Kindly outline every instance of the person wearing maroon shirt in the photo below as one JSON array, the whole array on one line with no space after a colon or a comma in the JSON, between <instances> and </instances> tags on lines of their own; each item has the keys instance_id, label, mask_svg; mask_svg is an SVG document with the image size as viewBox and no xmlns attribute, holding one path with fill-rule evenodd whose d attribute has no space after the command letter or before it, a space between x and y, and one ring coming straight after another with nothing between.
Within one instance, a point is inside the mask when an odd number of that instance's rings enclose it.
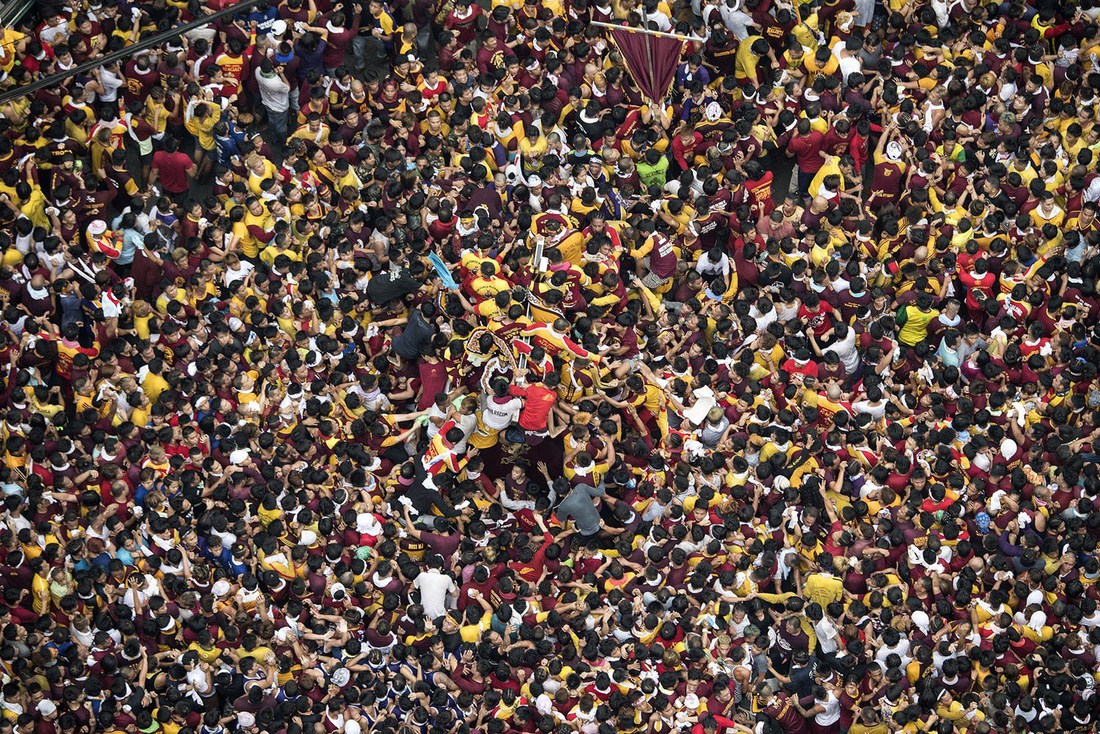
<instances>
[{"instance_id":1,"label":"person wearing maroon shirt","mask_svg":"<svg viewBox=\"0 0 1100 734\"><path fill-rule=\"evenodd\" d=\"M757 699L764 704L761 712L763 716L779 725L785 734L809 734L809 728L806 719L801 716L788 694L776 691L768 685L764 685L759 691Z\"/></svg>"},{"instance_id":2,"label":"person wearing maroon shirt","mask_svg":"<svg viewBox=\"0 0 1100 734\"><path fill-rule=\"evenodd\" d=\"M158 82L160 78L148 54L141 54L124 65L124 76L126 83L124 95L127 104L137 102L144 105L150 89Z\"/></svg>"},{"instance_id":3,"label":"person wearing maroon shirt","mask_svg":"<svg viewBox=\"0 0 1100 734\"><path fill-rule=\"evenodd\" d=\"M469 0L457 0L453 9L444 21L445 29L455 33L459 47L467 46L475 40L477 19L485 14L482 8Z\"/></svg>"},{"instance_id":4,"label":"person wearing maroon shirt","mask_svg":"<svg viewBox=\"0 0 1100 734\"><path fill-rule=\"evenodd\" d=\"M898 137L897 127L889 126L882 134L873 155L873 169L871 193L867 203L868 210L873 211L877 208L889 203L896 203L900 195L908 166L905 160L905 147Z\"/></svg>"},{"instance_id":5,"label":"person wearing maroon shirt","mask_svg":"<svg viewBox=\"0 0 1100 734\"><path fill-rule=\"evenodd\" d=\"M361 5L357 3L352 6L353 11L351 25L346 27L346 17L344 12L336 11L326 22L325 27L327 31L326 45L322 53L322 62L326 73L331 74L342 64L347 50L358 33L363 9Z\"/></svg>"},{"instance_id":6,"label":"person wearing maroon shirt","mask_svg":"<svg viewBox=\"0 0 1100 734\"><path fill-rule=\"evenodd\" d=\"M182 203L190 189L189 177L194 175L197 166L188 155L178 150L178 142L173 138L166 138L163 150L154 153L151 167L150 186L160 180L162 189L172 198Z\"/></svg>"},{"instance_id":7,"label":"person wearing maroon shirt","mask_svg":"<svg viewBox=\"0 0 1100 734\"><path fill-rule=\"evenodd\" d=\"M824 159L821 154L825 139L823 134L812 129L810 119L802 118L797 123L796 134L792 136L787 148L788 153L795 157L797 165L797 192L803 197L807 197L809 193L809 187L814 177L824 164Z\"/></svg>"}]
</instances>

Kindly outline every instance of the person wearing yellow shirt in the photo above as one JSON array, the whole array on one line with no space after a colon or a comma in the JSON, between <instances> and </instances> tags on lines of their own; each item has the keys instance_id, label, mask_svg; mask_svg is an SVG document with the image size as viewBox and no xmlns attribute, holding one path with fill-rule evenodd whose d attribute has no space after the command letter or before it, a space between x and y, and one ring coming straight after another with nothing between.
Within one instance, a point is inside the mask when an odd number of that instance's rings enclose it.
<instances>
[{"instance_id":1,"label":"person wearing yellow shirt","mask_svg":"<svg viewBox=\"0 0 1100 734\"><path fill-rule=\"evenodd\" d=\"M809 58L805 48L798 40L791 38L788 42L788 47L783 56L783 66L793 78L802 79L805 75L805 63Z\"/></svg>"},{"instance_id":2,"label":"person wearing yellow shirt","mask_svg":"<svg viewBox=\"0 0 1100 734\"><path fill-rule=\"evenodd\" d=\"M264 498L260 506L257 511L258 516L262 525L266 528L271 522L282 518L284 512L278 507L276 495L268 493Z\"/></svg>"},{"instance_id":3,"label":"person wearing yellow shirt","mask_svg":"<svg viewBox=\"0 0 1100 734\"><path fill-rule=\"evenodd\" d=\"M234 388L237 392L238 409L245 418L255 422L258 418L262 408L259 395L256 391L256 381L253 374L239 374L234 381Z\"/></svg>"},{"instance_id":4,"label":"person wearing yellow shirt","mask_svg":"<svg viewBox=\"0 0 1100 734\"><path fill-rule=\"evenodd\" d=\"M902 344L909 347L914 347L927 338L927 326L940 314L939 310L932 308L933 299L930 294L923 292L917 294L916 303L903 306L898 312L895 318L897 324L901 328L898 337Z\"/></svg>"},{"instance_id":5,"label":"person wearing yellow shirt","mask_svg":"<svg viewBox=\"0 0 1100 734\"><path fill-rule=\"evenodd\" d=\"M333 168L336 175L335 191L342 192L349 186L356 191L362 188L362 183L359 177L346 159L340 158L333 162Z\"/></svg>"},{"instance_id":6,"label":"person wearing yellow shirt","mask_svg":"<svg viewBox=\"0 0 1100 734\"><path fill-rule=\"evenodd\" d=\"M570 481L576 481L593 486L598 486L602 479L610 469L610 464L606 461L598 462L586 451L581 451L572 458L567 456L563 468L563 475Z\"/></svg>"},{"instance_id":7,"label":"person wearing yellow shirt","mask_svg":"<svg viewBox=\"0 0 1100 734\"><path fill-rule=\"evenodd\" d=\"M60 397L51 391L49 387L42 385L37 385L31 393L31 407L34 412L40 414L48 420L52 420L54 416L64 410L62 406L53 402L53 398L60 402ZM51 389L56 392L57 387Z\"/></svg>"},{"instance_id":8,"label":"person wearing yellow shirt","mask_svg":"<svg viewBox=\"0 0 1100 734\"><path fill-rule=\"evenodd\" d=\"M249 174L248 179L248 186L253 195L260 196L262 192L261 183L266 179L272 178L278 179L277 168L273 162L254 153L249 156L245 162Z\"/></svg>"},{"instance_id":9,"label":"person wearing yellow shirt","mask_svg":"<svg viewBox=\"0 0 1100 734\"><path fill-rule=\"evenodd\" d=\"M524 175L530 176L538 173L541 166L541 159L548 149L548 141L541 133L538 127L532 125L526 128L523 135L518 142L518 147L521 158Z\"/></svg>"},{"instance_id":10,"label":"person wearing yellow shirt","mask_svg":"<svg viewBox=\"0 0 1100 734\"><path fill-rule=\"evenodd\" d=\"M197 138L198 148L195 154L197 170L195 178L203 178L213 166L215 142L213 134L213 128L221 118L222 109L216 102L193 99L188 105L185 111L184 119L186 129Z\"/></svg>"},{"instance_id":11,"label":"person wearing yellow shirt","mask_svg":"<svg viewBox=\"0 0 1100 734\"><path fill-rule=\"evenodd\" d=\"M136 396L137 402L132 405L132 409L129 417L129 421L139 428L143 428L148 425L150 418L150 414L151 402L148 397L143 391L135 391L134 395L129 396L128 400L133 401Z\"/></svg>"},{"instance_id":12,"label":"person wearing yellow shirt","mask_svg":"<svg viewBox=\"0 0 1100 734\"><path fill-rule=\"evenodd\" d=\"M161 359L157 358L150 361L147 367L146 375L142 378L141 385L142 389L149 399L151 403L156 403L163 392L169 388L169 384L162 375L164 365Z\"/></svg>"},{"instance_id":13,"label":"person wearing yellow shirt","mask_svg":"<svg viewBox=\"0 0 1100 734\"><path fill-rule=\"evenodd\" d=\"M1056 203L1053 195L1050 191L1046 191L1041 196L1040 205L1031 211L1031 219L1035 226L1040 228L1046 224L1052 224L1060 228L1066 219L1066 211Z\"/></svg>"},{"instance_id":14,"label":"person wearing yellow shirt","mask_svg":"<svg viewBox=\"0 0 1100 734\"><path fill-rule=\"evenodd\" d=\"M820 191L826 176L835 175L840 178L840 185L839 190L844 191L844 180L841 171L839 156L829 155L825 157L825 162L815 175L810 184L808 190L811 197L816 197Z\"/></svg>"},{"instance_id":15,"label":"person wearing yellow shirt","mask_svg":"<svg viewBox=\"0 0 1100 734\"><path fill-rule=\"evenodd\" d=\"M735 54L735 77L739 82L746 81L751 82L754 86L759 84L759 64L761 59L765 57L769 58L773 67L778 67L778 63L769 43L761 35L752 35L741 41Z\"/></svg>"},{"instance_id":16,"label":"person wearing yellow shirt","mask_svg":"<svg viewBox=\"0 0 1100 734\"><path fill-rule=\"evenodd\" d=\"M311 145L319 148L327 145L330 132L329 126L323 123L321 116L315 112L311 112L307 117L306 123L300 127L290 136L292 140L296 139L300 139Z\"/></svg>"},{"instance_id":17,"label":"person wearing yellow shirt","mask_svg":"<svg viewBox=\"0 0 1100 734\"><path fill-rule=\"evenodd\" d=\"M655 420L659 436L663 437L669 433L669 422L667 406L667 397L664 391L657 383L652 372L643 364L639 364L641 374L630 374L626 380L627 395L622 403L607 399L612 405L621 409L630 409L631 418L638 427L646 444L652 446L651 429L646 425L649 420Z\"/></svg>"},{"instance_id":18,"label":"person wearing yellow shirt","mask_svg":"<svg viewBox=\"0 0 1100 734\"><path fill-rule=\"evenodd\" d=\"M1070 161L1076 161L1079 153L1086 147L1086 141L1084 135L1085 131L1080 123L1073 121L1066 129L1063 134L1062 147Z\"/></svg>"},{"instance_id":19,"label":"person wearing yellow shirt","mask_svg":"<svg viewBox=\"0 0 1100 734\"><path fill-rule=\"evenodd\" d=\"M890 728L881 719L879 713L875 709L868 705L860 711L859 720L853 723L847 734L889 734Z\"/></svg>"},{"instance_id":20,"label":"person wearing yellow shirt","mask_svg":"<svg viewBox=\"0 0 1100 734\"><path fill-rule=\"evenodd\" d=\"M51 228L51 223L46 211L46 198L39 186L30 184L25 181L19 181L15 186L14 198L9 192L9 199L3 201L14 214L24 217L37 227Z\"/></svg>"},{"instance_id":21,"label":"person wearing yellow shirt","mask_svg":"<svg viewBox=\"0 0 1100 734\"><path fill-rule=\"evenodd\" d=\"M5 73L10 73L14 66L16 59L22 56L31 37L10 28L2 28L0 32L0 67Z\"/></svg>"},{"instance_id":22,"label":"person wearing yellow shirt","mask_svg":"<svg viewBox=\"0 0 1100 734\"><path fill-rule=\"evenodd\" d=\"M844 594L843 581L832 574L833 557L824 553L818 556L818 571L808 575L803 587L803 594L811 600L818 603L823 609L831 603L842 600Z\"/></svg>"},{"instance_id":23,"label":"person wearing yellow shirt","mask_svg":"<svg viewBox=\"0 0 1100 734\"><path fill-rule=\"evenodd\" d=\"M171 116L165 103L166 93L162 87L154 87L146 101L143 110L144 119L154 130L153 137L159 140L166 130L168 120Z\"/></svg>"},{"instance_id":24,"label":"person wearing yellow shirt","mask_svg":"<svg viewBox=\"0 0 1100 734\"><path fill-rule=\"evenodd\" d=\"M212 665L219 660L222 650L215 643L209 630L204 630L199 633L198 638L195 642L192 642L188 649L197 653L202 661L208 664Z\"/></svg>"},{"instance_id":25,"label":"person wearing yellow shirt","mask_svg":"<svg viewBox=\"0 0 1100 734\"><path fill-rule=\"evenodd\" d=\"M957 730L966 729L972 724L984 720L985 716L978 708L978 703L975 701L965 708L962 703L954 699L950 690L945 688L940 695L935 714L941 719L952 722Z\"/></svg>"},{"instance_id":26,"label":"person wearing yellow shirt","mask_svg":"<svg viewBox=\"0 0 1100 734\"><path fill-rule=\"evenodd\" d=\"M511 289L511 283L497 275L497 268L495 262L485 259L478 268L478 276L469 281L469 287L479 300L490 300L495 298L498 293L506 292Z\"/></svg>"},{"instance_id":27,"label":"person wearing yellow shirt","mask_svg":"<svg viewBox=\"0 0 1100 734\"><path fill-rule=\"evenodd\" d=\"M273 238L271 244L262 251L259 256L262 261L266 263L269 267L273 267L275 258L280 255L284 255L293 262L302 261L301 255L287 246L285 234L280 233Z\"/></svg>"},{"instance_id":28,"label":"person wearing yellow shirt","mask_svg":"<svg viewBox=\"0 0 1100 734\"><path fill-rule=\"evenodd\" d=\"M259 554L260 565L262 569L274 571L282 578L288 580L292 580L298 577L297 568L293 560L284 547L280 546L273 547L271 552L265 552L261 551Z\"/></svg>"},{"instance_id":29,"label":"person wearing yellow shirt","mask_svg":"<svg viewBox=\"0 0 1100 734\"><path fill-rule=\"evenodd\" d=\"M32 600L32 607L35 614L44 615L49 614L51 603L50 587L48 577L49 565L41 558L32 559L29 565L34 574L31 586Z\"/></svg>"},{"instance_id":30,"label":"person wearing yellow shirt","mask_svg":"<svg viewBox=\"0 0 1100 734\"><path fill-rule=\"evenodd\" d=\"M1015 172L1019 174L1021 179L1021 186L1027 188L1032 180L1038 177L1038 173L1034 169L1027 158L1023 156L1018 156L1009 164L1008 169L1009 173Z\"/></svg>"},{"instance_id":31,"label":"person wearing yellow shirt","mask_svg":"<svg viewBox=\"0 0 1100 734\"><path fill-rule=\"evenodd\" d=\"M485 597L475 588L468 591L468 596L474 603L467 606L463 614L464 619L456 619L457 611L448 613L442 621L442 630L444 634L452 634L458 630L463 643L476 643L480 641L482 633L490 627L492 616L492 608Z\"/></svg>"},{"instance_id":32,"label":"person wearing yellow shirt","mask_svg":"<svg viewBox=\"0 0 1100 734\"><path fill-rule=\"evenodd\" d=\"M811 85L817 78L824 78L836 74L839 70L839 60L827 46L822 46L816 50L813 56L807 54L803 56L803 65L806 75L806 84Z\"/></svg>"},{"instance_id":33,"label":"person wearing yellow shirt","mask_svg":"<svg viewBox=\"0 0 1100 734\"><path fill-rule=\"evenodd\" d=\"M255 258L259 255L260 245L270 242L274 236L274 220L271 213L260 199L251 197L246 204L246 212L242 221L243 225L243 235L240 242L241 248L246 258ZM236 225L234 226L234 235L237 231Z\"/></svg>"}]
</instances>

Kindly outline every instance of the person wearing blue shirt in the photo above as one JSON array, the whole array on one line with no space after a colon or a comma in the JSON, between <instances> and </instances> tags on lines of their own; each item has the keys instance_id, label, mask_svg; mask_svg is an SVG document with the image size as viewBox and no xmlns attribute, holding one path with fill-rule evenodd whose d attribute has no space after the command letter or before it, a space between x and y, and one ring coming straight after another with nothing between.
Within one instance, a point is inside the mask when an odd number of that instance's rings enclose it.
<instances>
[{"instance_id":1,"label":"person wearing blue shirt","mask_svg":"<svg viewBox=\"0 0 1100 734\"><path fill-rule=\"evenodd\" d=\"M702 58L697 54L693 54L688 60L679 67L676 78L676 87L682 91L686 91L692 83L697 80L701 81L703 86L707 87L711 81L710 73L706 68L702 66Z\"/></svg>"},{"instance_id":2,"label":"person wearing blue shirt","mask_svg":"<svg viewBox=\"0 0 1100 734\"><path fill-rule=\"evenodd\" d=\"M115 218L112 224L114 230L121 233L122 241L121 253L115 262L119 265L130 266L133 262L137 249L142 246L144 234L137 229L137 215L132 211L127 211Z\"/></svg>"}]
</instances>

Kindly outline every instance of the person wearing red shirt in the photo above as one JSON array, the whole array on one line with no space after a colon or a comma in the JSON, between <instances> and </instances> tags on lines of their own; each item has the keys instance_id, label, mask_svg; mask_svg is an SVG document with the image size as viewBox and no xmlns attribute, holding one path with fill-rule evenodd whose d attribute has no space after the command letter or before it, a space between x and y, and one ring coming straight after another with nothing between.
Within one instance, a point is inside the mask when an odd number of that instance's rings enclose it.
<instances>
[{"instance_id":1,"label":"person wearing red shirt","mask_svg":"<svg viewBox=\"0 0 1100 734\"><path fill-rule=\"evenodd\" d=\"M993 289L996 283L996 276L988 271L988 261L984 257L974 261L972 269L959 271L958 278L967 288L965 303L973 319L984 316L983 303L993 297Z\"/></svg>"},{"instance_id":2,"label":"person wearing red shirt","mask_svg":"<svg viewBox=\"0 0 1100 734\"><path fill-rule=\"evenodd\" d=\"M560 380L557 373L551 372L540 380L533 375L528 375L527 370L518 370L516 379L523 383L529 377L531 385L514 385L509 388L509 392L512 396L525 397L525 402L518 420L519 426L524 429L526 444L533 446L539 444L549 435L549 426L550 416L557 399L556 388Z\"/></svg>"},{"instance_id":3,"label":"person wearing red shirt","mask_svg":"<svg viewBox=\"0 0 1100 734\"><path fill-rule=\"evenodd\" d=\"M745 188L749 194L750 206L758 221L770 216L775 207L774 201L772 197L772 185L774 177L772 171L766 171L758 161L752 160L745 163L744 170L746 177Z\"/></svg>"},{"instance_id":4,"label":"person wearing red shirt","mask_svg":"<svg viewBox=\"0 0 1100 734\"><path fill-rule=\"evenodd\" d=\"M825 338L833 328L834 309L830 304L821 298L814 291L806 294L798 311L798 317L804 321L812 330L814 335L824 347Z\"/></svg>"},{"instance_id":5,"label":"person wearing red shirt","mask_svg":"<svg viewBox=\"0 0 1100 734\"><path fill-rule=\"evenodd\" d=\"M691 731L691 734L715 734L721 729L723 732L731 729L736 730L738 726L736 722L723 716L709 714L699 723L695 724Z\"/></svg>"},{"instance_id":6,"label":"person wearing red shirt","mask_svg":"<svg viewBox=\"0 0 1100 734\"><path fill-rule=\"evenodd\" d=\"M819 372L818 364L811 359L811 352L807 349L803 348L796 351L795 354L784 362L782 369L792 376L800 374L802 377L811 376L817 379Z\"/></svg>"},{"instance_id":7,"label":"person wearing red shirt","mask_svg":"<svg viewBox=\"0 0 1100 734\"><path fill-rule=\"evenodd\" d=\"M21 62L24 68L33 73L38 72L43 65L49 64L55 57L55 53L53 49L50 45L41 43L38 40L32 39L26 44L26 49L27 55L23 57Z\"/></svg>"},{"instance_id":8,"label":"person wearing red shirt","mask_svg":"<svg viewBox=\"0 0 1100 734\"><path fill-rule=\"evenodd\" d=\"M518 551L517 560L512 562L510 566L521 579L529 584L536 585L540 582L546 570L547 556L547 549L558 540L547 528L545 522L540 514L534 513L534 521L543 532L542 537L543 541L537 549L533 551L530 546L522 548ZM570 530L565 533L570 534L575 531Z\"/></svg>"},{"instance_id":9,"label":"person wearing red shirt","mask_svg":"<svg viewBox=\"0 0 1100 734\"><path fill-rule=\"evenodd\" d=\"M703 143L703 136L697 132L689 125L685 124L678 135L672 141L673 160L680 166L680 171L686 171L691 169L696 148Z\"/></svg>"}]
</instances>

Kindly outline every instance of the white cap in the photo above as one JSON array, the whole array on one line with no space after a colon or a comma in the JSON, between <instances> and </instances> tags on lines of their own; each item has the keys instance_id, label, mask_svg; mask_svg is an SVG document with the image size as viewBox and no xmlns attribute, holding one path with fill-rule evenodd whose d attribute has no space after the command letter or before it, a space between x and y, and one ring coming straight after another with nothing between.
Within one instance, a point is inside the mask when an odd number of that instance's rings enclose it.
<instances>
[{"instance_id":1,"label":"white cap","mask_svg":"<svg viewBox=\"0 0 1100 734\"><path fill-rule=\"evenodd\" d=\"M334 671L331 677L332 684L341 688L349 683L351 677L350 672L345 668L341 667Z\"/></svg>"},{"instance_id":2,"label":"white cap","mask_svg":"<svg viewBox=\"0 0 1100 734\"><path fill-rule=\"evenodd\" d=\"M223 578L213 584L212 591L215 597L219 597L227 595L231 588L229 582Z\"/></svg>"},{"instance_id":3,"label":"white cap","mask_svg":"<svg viewBox=\"0 0 1100 734\"><path fill-rule=\"evenodd\" d=\"M359 513L356 519L356 532L362 534L375 535L379 535L381 530L381 526L376 517L371 513Z\"/></svg>"},{"instance_id":4,"label":"white cap","mask_svg":"<svg viewBox=\"0 0 1100 734\"><path fill-rule=\"evenodd\" d=\"M537 175L533 175L528 178L528 187L533 188L541 187L543 184L541 177Z\"/></svg>"},{"instance_id":5,"label":"white cap","mask_svg":"<svg viewBox=\"0 0 1100 734\"><path fill-rule=\"evenodd\" d=\"M281 37L287 30L287 24L285 20L277 19L272 24L270 34L272 35Z\"/></svg>"},{"instance_id":6,"label":"white cap","mask_svg":"<svg viewBox=\"0 0 1100 734\"><path fill-rule=\"evenodd\" d=\"M88 226L88 233L93 236L99 236L105 233L107 229L106 223L102 219L98 219L91 222Z\"/></svg>"},{"instance_id":7,"label":"white cap","mask_svg":"<svg viewBox=\"0 0 1100 734\"><path fill-rule=\"evenodd\" d=\"M44 699L37 704L37 710L41 715L46 716L53 714L58 710L56 706L50 699Z\"/></svg>"},{"instance_id":8,"label":"white cap","mask_svg":"<svg viewBox=\"0 0 1100 734\"><path fill-rule=\"evenodd\" d=\"M361 726L357 721L353 720L349 720L345 723L344 730L344 734L361 734Z\"/></svg>"},{"instance_id":9,"label":"white cap","mask_svg":"<svg viewBox=\"0 0 1100 734\"><path fill-rule=\"evenodd\" d=\"M314 531L306 529L302 531L300 538L299 545L310 546L317 542L317 535Z\"/></svg>"},{"instance_id":10,"label":"white cap","mask_svg":"<svg viewBox=\"0 0 1100 734\"><path fill-rule=\"evenodd\" d=\"M238 713L238 724L243 728L252 727L255 723L255 718L254 714L244 711Z\"/></svg>"},{"instance_id":11,"label":"white cap","mask_svg":"<svg viewBox=\"0 0 1100 734\"><path fill-rule=\"evenodd\" d=\"M232 465L241 465L250 458L250 450L243 448L241 449L236 449L230 453L229 458Z\"/></svg>"}]
</instances>

